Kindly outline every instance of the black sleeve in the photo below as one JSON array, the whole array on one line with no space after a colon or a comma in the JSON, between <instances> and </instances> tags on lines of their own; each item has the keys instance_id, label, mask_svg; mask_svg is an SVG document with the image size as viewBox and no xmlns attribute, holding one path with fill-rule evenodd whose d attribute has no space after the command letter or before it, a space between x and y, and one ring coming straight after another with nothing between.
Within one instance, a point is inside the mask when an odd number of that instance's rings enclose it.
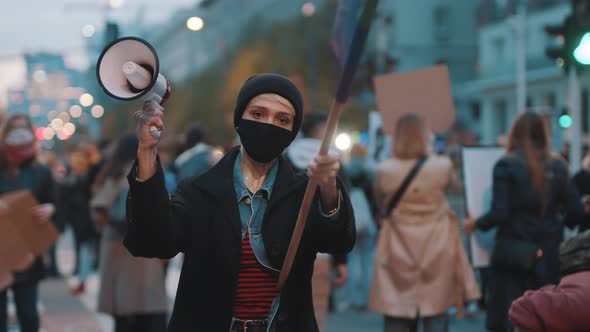
<instances>
[{"instance_id":1,"label":"black sleeve","mask_svg":"<svg viewBox=\"0 0 590 332\"><path fill-rule=\"evenodd\" d=\"M53 177L50 170L46 167L42 165L38 165L37 169L34 171L38 172L39 180L39 190L36 195L36 199L42 204L50 203L55 204L55 186Z\"/></svg>"},{"instance_id":2,"label":"black sleeve","mask_svg":"<svg viewBox=\"0 0 590 332\"><path fill-rule=\"evenodd\" d=\"M568 183L566 196L566 200L564 205L565 211L564 219L563 221L565 225L571 228L581 224L584 220L583 216L584 214L582 206L580 197L577 189L574 183Z\"/></svg>"},{"instance_id":3,"label":"black sleeve","mask_svg":"<svg viewBox=\"0 0 590 332\"><path fill-rule=\"evenodd\" d=\"M510 167L507 160L502 159L494 165L492 184L492 203L489 211L478 219L476 224L478 229L485 231L501 224L509 222L510 202L511 197L510 192Z\"/></svg>"},{"instance_id":4,"label":"black sleeve","mask_svg":"<svg viewBox=\"0 0 590 332\"><path fill-rule=\"evenodd\" d=\"M340 192L340 205L339 210L335 216L331 217L324 216L321 212L320 204L319 189L318 190L310 211L307 224L312 228L314 242L318 252L336 255L341 257L351 251L355 242L356 232L353 212L351 203L347 192L341 180L338 178L338 188Z\"/></svg>"},{"instance_id":5,"label":"black sleeve","mask_svg":"<svg viewBox=\"0 0 590 332\"><path fill-rule=\"evenodd\" d=\"M169 259L175 256L180 252L184 252L190 237L189 221L194 220L191 216L191 209L188 203L198 203L199 198L191 188L188 182L181 182L177 187L175 192L170 196L166 190L163 170L158 159L158 166L155 175L143 182L138 181L136 177L137 161L128 176L128 181L130 186L127 201L127 217L128 229L123 243L132 255L141 257Z\"/></svg>"}]
</instances>

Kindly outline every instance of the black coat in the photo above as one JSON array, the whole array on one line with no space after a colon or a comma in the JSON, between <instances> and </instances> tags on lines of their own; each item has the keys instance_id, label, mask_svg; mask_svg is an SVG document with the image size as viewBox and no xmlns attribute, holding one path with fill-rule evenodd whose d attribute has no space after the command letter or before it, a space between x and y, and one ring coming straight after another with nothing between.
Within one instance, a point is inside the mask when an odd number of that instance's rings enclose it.
<instances>
[{"instance_id":1,"label":"black coat","mask_svg":"<svg viewBox=\"0 0 590 332\"><path fill-rule=\"evenodd\" d=\"M41 204L50 203L54 203L54 182L50 171L46 166L37 163L32 160L22 164L19 168L18 174L14 176L9 173L8 169L0 165L0 194L7 193L18 190L30 190L37 201ZM37 257L31 267L21 272L15 273L14 278L16 284L32 284L36 283L45 277L45 267L41 257Z\"/></svg>"},{"instance_id":2,"label":"black coat","mask_svg":"<svg viewBox=\"0 0 590 332\"><path fill-rule=\"evenodd\" d=\"M581 170L574 176L573 181L576 185L578 191L581 197L590 195L590 171L584 169ZM583 232L586 230L590 229L590 213L584 213L583 223L580 225L579 232Z\"/></svg>"},{"instance_id":3,"label":"black coat","mask_svg":"<svg viewBox=\"0 0 590 332\"><path fill-rule=\"evenodd\" d=\"M559 283L559 266L558 249L563 237L563 225L574 226L580 222L582 213L579 197L575 187L570 181L566 164L562 160L552 159L546 163L545 172L547 179L548 196L544 213L542 201L534 188L527 166L521 157L502 157L494 167L492 205L489 212L477 220L478 229L486 230L497 227L496 241L503 239L515 239L531 241L543 249L543 257L537 265L533 274L529 275L516 274L493 265L491 267L490 296L488 306L487 329L495 331L509 330L508 310L511 303L529 289L535 289L549 283Z\"/></svg>"},{"instance_id":4,"label":"black coat","mask_svg":"<svg viewBox=\"0 0 590 332\"><path fill-rule=\"evenodd\" d=\"M185 257L173 312L168 331L205 331L224 332L229 330L236 291L241 249L241 226L233 182L233 165L239 150L235 148L214 167L203 175L181 182L170 200L164 186L164 177L160 166L155 176L144 182L137 182L133 170L129 176L130 190L128 201L128 230L124 243L132 255L145 257L170 258L183 251ZM312 301L311 280L316 252L343 254L351 250L355 241L355 227L349 197L339 184L343 199L338 220L329 220L321 216L318 205L319 197L315 199L291 273L281 293L281 302L275 325L278 332L318 332ZM277 177L269 204L265 213L262 229L265 247L272 266L277 269L281 267L288 248L308 179L303 175L297 175L281 156Z\"/></svg>"}]
</instances>

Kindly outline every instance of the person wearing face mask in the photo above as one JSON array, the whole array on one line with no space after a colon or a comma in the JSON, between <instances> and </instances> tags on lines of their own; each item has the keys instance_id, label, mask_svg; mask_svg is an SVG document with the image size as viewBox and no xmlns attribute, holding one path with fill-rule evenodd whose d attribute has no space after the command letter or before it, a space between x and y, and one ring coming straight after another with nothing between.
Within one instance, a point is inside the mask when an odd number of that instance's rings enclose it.
<instances>
[{"instance_id":1,"label":"person wearing face mask","mask_svg":"<svg viewBox=\"0 0 590 332\"><path fill-rule=\"evenodd\" d=\"M232 150L211 169L200 176L183 180L171 196L165 190L163 173L157 153L158 141L150 134L150 126L164 129L163 110L157 103L147 102L136 114L138 121L137 131L140 141L136 163L128 177L130 187L128 199L128 231L123 242L132 255L146 257L171 258L182 251L186 256L179 283L174 310L168 327L169 331L311 331L318 332L313 309L311 283L314 261L317 253L345 254L352 249L355 239L354 219L347 193L336 175L339 169L338 157L331 156L317 156L307 169L307 174L297 174L281 155L298 133L303 113L303 100L297 87L285 77L274 74L260 74L247 79L238 95L234 111L234 124L242 144ZM317 179L319 186L291 272L283 289L277 289L278 276L287 252L309 177Z\"/></svg>"},{"instance_id":2,"label":"person wearing face mask","mask_svg":"<svg viewBox=\"0 0 590 332\"><path fill-rule=\"evenodd\" d=\"M18 114L8 118L0 134L0 195L18 190L30 190L40 205L34 208L33 214L39 223L45 223L49 222L54 212L53 183L51 172L46 166L39 164L36 160L36 144L31 121L26 115ZM23 271L15 273L10 288L14 296L19 324L21 332L37 332L39 328L39 314L37 310L38 288L38 283L44 276L45 268L41 257L37 257L28 268ZM7 332L7 295L5 289L0 294L0 332ZM7 205L0 200L0 214L6 213Z\"/></svg>"}]
</instances>

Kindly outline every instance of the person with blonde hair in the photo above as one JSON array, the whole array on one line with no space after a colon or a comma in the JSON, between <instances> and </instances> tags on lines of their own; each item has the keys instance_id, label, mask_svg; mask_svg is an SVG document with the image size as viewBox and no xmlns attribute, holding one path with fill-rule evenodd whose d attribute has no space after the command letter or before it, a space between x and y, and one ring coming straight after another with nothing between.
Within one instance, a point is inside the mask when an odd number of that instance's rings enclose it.
<instances>
[{"instance_id":1,"label":"person with blonde hair","mask_svg":"<svg viewBox=\"0 0 590 332\"><path fill-rule=\"evenodd\" d=\"M397 125L393 142L392 158L378 164L374 187L376 203L381 212L380 229L374 266L374 274L369 305L369 309L385 315L385 331L417 331L418 320L422 320L425 332L449 331L448 309L479 298L480 292L461 242L458 224L445 196L445 191L452 181L452 164L449 158L432 154L429 148L433 136L420 116L410 114L401 118Z\"/></svg>"},{"instance_id":2,"label":"person with blonde hair","mask_svg":"<svg viewBox=\"0 0 590 332\"><path fill-rule=\"evenodd\" d=\"M579 197L575 188L570 182L567 165L562 158L550 151L550 143L545 121L541 115L531 112L520 113L510 131L505 155L494 165L492 184L492 201L490 211L476 219L468 219L463 228L470 234L475 228L486 231L494 228L498 231L491 257L490 284L490 296L488 300L486 326L489 331L512 331L514 327L508 316L510 304L528 290L537 289L547 284L557 284L560 276L558 250L563 237L563 225L573 226L579 222L582 213Z\"/></svg>"}]
</instances>

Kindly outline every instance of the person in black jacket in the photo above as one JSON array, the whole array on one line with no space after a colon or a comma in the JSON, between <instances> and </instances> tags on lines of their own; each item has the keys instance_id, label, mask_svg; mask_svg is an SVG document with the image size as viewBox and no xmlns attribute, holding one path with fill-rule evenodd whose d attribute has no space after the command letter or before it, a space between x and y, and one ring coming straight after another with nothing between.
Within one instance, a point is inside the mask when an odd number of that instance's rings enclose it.
<instances>
[{"instance_id":1,"label":"person in black jacket","mask_svg":"<svg viewBox=\"0 0 590 332\"><path fill-rule=\"evenodd\" d=\"M583 223L580 224L579 232L581 233L585 231L590 229L590 154L586 154L586 155L583 161L583 167L577 172L573 178L573 181L576 186L578 191L580 195L584 210Z\"/></svg>"},{"instance_id":2,"label":"person in black jacket","mask_svg":"<svg viewBox=\"0 0 590 332\"><path fill-rule=\"evenodd\" d=\"M147 103L136 113L140 143L137 161L129 175L130 190L128 200L128 231L123 242L132 255L168 259L183 251L185 258L168 331L245 331L318 332L312 303L311 280L316 253L345 254L352 249L355 239L354 219L347 193L336 175L339 169L338 159L330 156L317 156L308 169L308 176L317 179L319 186L290 275L281 291L276 288L276 282L288 248L308 180L304 174L296 174L281 155L297 134L301 123L303 103L300 93L294 84L285 77L274 74L260 74L249 78L240 90L234 111L234 123L243 146L234 148L215 166L201 176L190 178L180 183L171 198L165 189L162 170L157 157L157 141L150 132L150 126L164 128L162 107L155 103Z\"/></svg>"},{"instance_id":3,"label":"person in black jacket","mask_svg":"<svg viewBox=\"0 0 590 332\"><path fill-rule=\"evenodd\" d=\"M54 200L54 187L51 172L48 168L36 161L36 143L32 123L28 116L21 114L15 114L8 118L0 135L0 195L19 190L29 190L40 205L34 208L33 214L39 223L48 223L55 211ZM39 255L28 269L14 274L14 281L10 287L14 295L18 320L21 332L37 332L39 328L39 313L37 309L38 291L38 284L45 276L45 267L42 259ZM7 290L0 290L0 332L7 332ZM0 215L5 214L8 204L0 200Z\"/></svg>"},{"instance_id":4,"label":"person in black jacket","mask_svg":"<svg viewBox=\"0 0 590 332\"><path fill-rule=\"evenodd\" d=\"M563 224L571 227L579 223L582 211L578 194L575 187L571 184L566 163L559 156L555 157L550 151L549 139L543 118L535 113L528 112L520 114L510 132L506 155L497 162L493 170L492 203L490 211L476 220L468 219L464 226L467 233L471 233L476 227L484 231L497 227L497 235L491 263L490 284L490 293L486 326L489 331L512 331L514 327L508 317L508 311L511 303L524 294L526 290L537 289L547 284L558 283L560 276L558 250L563 237ZM529 272L516 256L523 253L522 246L506 248L507 243L527 243L536 247L536 263ZM504 256L494 260L502 252L510 251L514 264L510 264Z\"/></svg>"}]
</instances>

